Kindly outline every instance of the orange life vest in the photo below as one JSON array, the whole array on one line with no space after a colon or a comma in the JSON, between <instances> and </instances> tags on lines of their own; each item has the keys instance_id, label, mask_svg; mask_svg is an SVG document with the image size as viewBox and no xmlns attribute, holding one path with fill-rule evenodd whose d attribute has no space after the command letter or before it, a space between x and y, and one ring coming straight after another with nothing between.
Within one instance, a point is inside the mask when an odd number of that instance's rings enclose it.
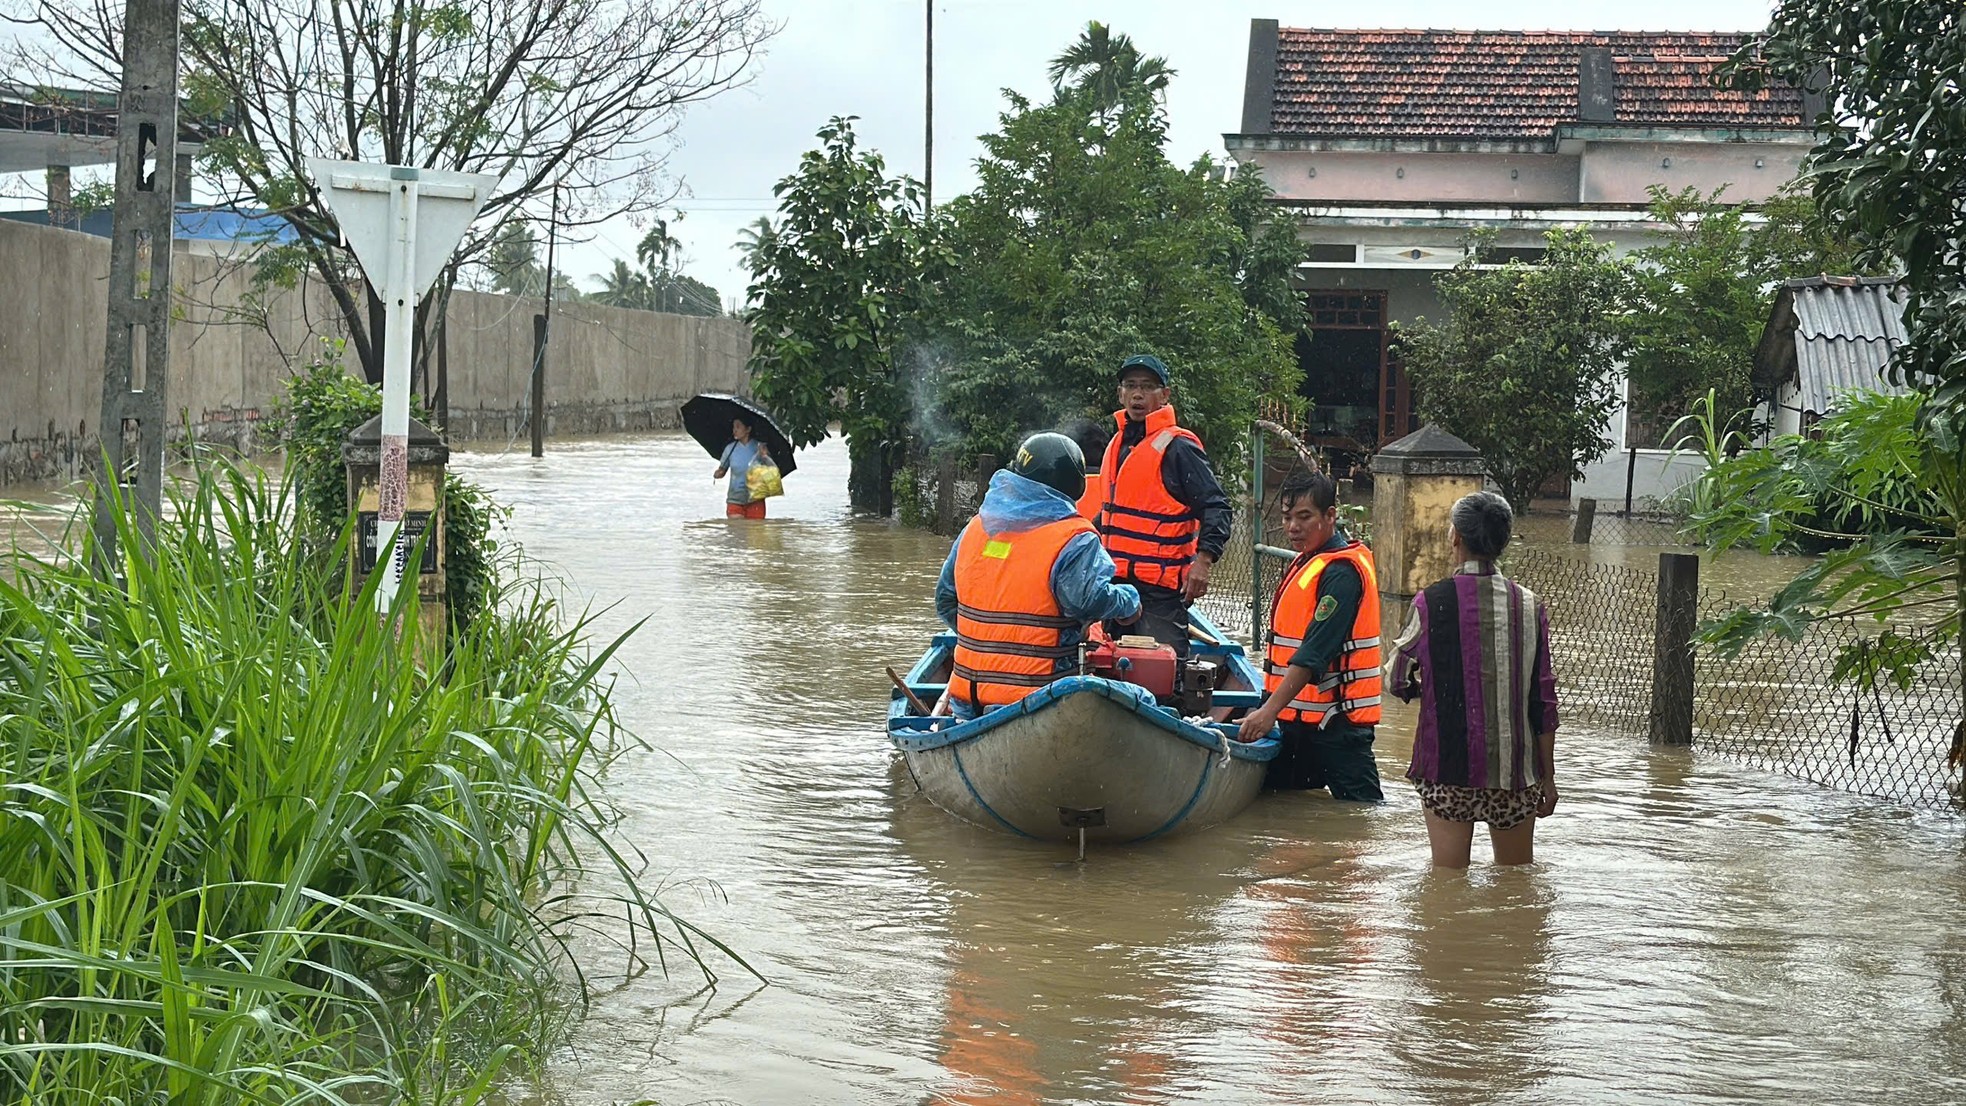
<instances>
[{"instance_id":1,"label":"orange life vest","mask_svg":"<svg viewBox=\"0 0 1966 1106\"><path fill-rule=\"evenodd\" d=\"M1102 473L1088 471L1085 475L1085 488L1077 503L1077 509L1080 516L1096 524L1104 505L1104 490L1105 484Z\"/></svg>"},{"instance_id":2,"label":"orange life vest","mask_svg":"<svg viewBox=\"0 0 1966 1106\"><path fill-rule=\"evenodd\" d=\"M1076 658L1077 645L1063 641L1068 633L1080 629L1079 621L1063 614L1051 588L1052 569L1067 543L1078 534L1094 531L1091 523L1075 515L1027 530L987 534L980 519L972 519L959 538L954 573L958 610L956 647L950 685L951 700L968 702L979 709L1013 703L1071 672L1060 670L1060 662Z\"/></svg>"},{"instance_id":3,"label":"orange life vest","mask_svg":"<svg viewBox=\"0 0 1966 1106\"><path fill-rule=\"evenodd\" d=\"M1380 604L1373 558L1366 546L1357 542L1343 549L1299 558L1285 575L1274 596L1265 670L1265 692L1272 693L1281 685L1295 653L1314 620L1318 579L1328 565L1341 560L1353 563L1362 580L1363 594L1350 633L1333 665L1323 677L1305 686L1279 715L1280 721L1301 721L1324 727L1341 712L1352 724L1373 725L1381 719L1381 685Z\"/></svg>"},{"instance_id":4,"label":"orange life vest","mask_svg":"<svg viewBox=\"0 0 1966 1106\"><path fill-rule=\"evenodd\" d=\"M1101 469L1106 498L1098 521L1101 540L1117 566L1115 580L1179 589L1198 547L1200 520L1194 512L1174 498L1162 479L1162 460L1173 440L1183 437L1201 447L1199 436L1177 424L1174 407L1164 406L1147 416L1143 440L1128 453L1123 465L1120 459L1127 418L1125 410L1116 413L1118 430L1106 449Z\"/></svg>"}]
</instances>

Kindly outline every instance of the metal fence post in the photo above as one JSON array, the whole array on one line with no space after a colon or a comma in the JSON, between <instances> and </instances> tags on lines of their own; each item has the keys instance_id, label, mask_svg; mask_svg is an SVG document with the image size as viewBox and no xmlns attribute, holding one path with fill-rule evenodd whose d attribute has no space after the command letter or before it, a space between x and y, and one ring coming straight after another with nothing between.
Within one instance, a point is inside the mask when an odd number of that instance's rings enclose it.
<instances>
[{"instance_id":1,"label":"metal fence post","mask_svg":"<svg viewBox=\"0 0 1966 1106\"><path fill-rule=\"evenodd\" d=\"M1251 425L1251 456L1252 460L1251 499L1249 505L1249 522L1251 587L1250 602L1252 644L1262 641L1263 610L1262 585L1263 581L1262 558L1258 551L1264 539L1263 488L1264 466L1264 433L1261 427Z\"/></svg>"},{"instance_id":2,"label":"metal fence post","mask_svg":"<svg viewBox=\"0 0 1966 1106\"><path fill-rule=\"evenodd\" d=\"M1593 498L1580 498L1574 522L1571 540L1573 544L1589 544L1592 538L1597 501Z\"/></svg>"},{"instance_id":3,"label":"metal fence post","mask_svg":"<svg viewBox=\"0 0 1966 1106\"><path fill-rule=\"evenodd\" d=\"M951 534L954 529L955 501L955 487L958 468L956 455L945 453L938 460L936 480L936 532L945 535Z\"/></svg>"},{"instance_id":4,"label":"metal fence post","mask_svg":"<svg viewBox=\"0 0 1966 1106\"><path fill-rule=\"evenodd\" d=\"M1699 560L1695 554L1661 553L1659 562L1657 611L1655 629L1652 699L1649 715L1649 741L1656 745L1691 745L1693 725L1694 660L1692 637L1698 620Z\"/></svg>"},{"instance_id":5,"label":"metal fence post","mask_svg":"<svg viewBox=\"0 0 1966 1106\"><path fill-rule=\"evenodd\" d=\"M1628 518L1632 516L1637 456L1638 449L1634 446L1628 450L1628 467L1624 503L1623 517Z\"/></svg>"}]
</instances>

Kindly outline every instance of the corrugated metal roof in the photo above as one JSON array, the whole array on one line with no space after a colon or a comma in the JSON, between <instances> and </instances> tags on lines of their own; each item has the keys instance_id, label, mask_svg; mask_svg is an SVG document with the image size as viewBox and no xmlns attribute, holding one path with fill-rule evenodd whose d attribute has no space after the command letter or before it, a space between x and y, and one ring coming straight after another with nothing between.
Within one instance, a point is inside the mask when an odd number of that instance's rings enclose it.
<instances>
[{"instance_id":1,"label":"corrugated metal roof","mask_svg":"<svg viewBox=\"0 0 1966 1106\"><path fill-rule=\"evenodd\" d=\"M1906 390L1884 375L1893 351L1906 341L1902 320L1903 292L1892 282L1875 280L1849 281L1816 278L1788 283L1796 321L1795 328L1797 407L1820 414L1830 411L1835 395L1858 388L1895 393Z\"/></svg>"}]
</instances>

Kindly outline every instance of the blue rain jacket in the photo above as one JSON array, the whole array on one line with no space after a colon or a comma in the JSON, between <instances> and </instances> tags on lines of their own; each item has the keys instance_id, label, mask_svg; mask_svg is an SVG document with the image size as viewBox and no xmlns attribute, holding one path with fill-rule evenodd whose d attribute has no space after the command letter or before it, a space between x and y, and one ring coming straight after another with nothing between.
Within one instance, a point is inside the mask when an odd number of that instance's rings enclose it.
<instances>
[{"instance_id":1,"label":"blue rain jacket","mask_svg":"<svg viewBox=\"0 0 1966 1106\"><path fill-rule=\"evenodd\" d=\"M1083 622L1131 618L1141 610L1138 592L1132 585L1112 583L1117 568L1093 532L1077 535L1065 544L1052 568L1050 586L1063 614ZM1004 470L995 472L978 513L984 530L989 535L1027 530L1076 515L1076 503L1049 486ZM949 628L955 630L958 604L954 580L957 543L952 546L941 572L936 591L936 613ZM1066 632L1061 642L1074 645L1081 637L1078 632ZM969 717L968 704L956 704L958 717Z\"/></svg>"}]
</instances>

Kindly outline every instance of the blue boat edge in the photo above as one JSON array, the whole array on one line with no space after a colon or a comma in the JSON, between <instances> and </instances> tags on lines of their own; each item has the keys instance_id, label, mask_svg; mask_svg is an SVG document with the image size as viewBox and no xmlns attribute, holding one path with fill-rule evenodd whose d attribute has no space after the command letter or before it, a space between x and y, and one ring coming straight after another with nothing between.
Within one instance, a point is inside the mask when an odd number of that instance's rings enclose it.
<instances>
[{"instance_id":1,"label":"blue boat edge","mask_svg":"<svg viewBox=\"0 0 1966 1106\"><path fill-rule=\"evenodd\" d=\"M968 720L910 714L908 701L897 688L890 692L887 732L892 743L903 752L923 752L970 742L1015 719L1035 714L1071 696L1093 693L1129 710L1141 720L1197 746L1219 752L1226 748L1231 758L1261 763L1275 759L1281 747L1277 728L1260 741L1244 743L1237 738L1239 727L1233 722L1198 724L1184 719L1172 708L1160 706L1132 685L1094 676L1074 675L1061 678L1016 703ZM1217 691L1214 704L1252 710L1264 700L1262 678L1251 665L1242 646L1227 640L1204 614L1190 610L1191 623L1214 641L1196 640L1191 647L1195 655L1223 658L1234 675L1255 691ZM934 675L951 661L956 635L944 631L932 635L930 645L904 678L909 690L926 703L938 700L948 685L934 681Z\"/></svg>"}]
</instances>

